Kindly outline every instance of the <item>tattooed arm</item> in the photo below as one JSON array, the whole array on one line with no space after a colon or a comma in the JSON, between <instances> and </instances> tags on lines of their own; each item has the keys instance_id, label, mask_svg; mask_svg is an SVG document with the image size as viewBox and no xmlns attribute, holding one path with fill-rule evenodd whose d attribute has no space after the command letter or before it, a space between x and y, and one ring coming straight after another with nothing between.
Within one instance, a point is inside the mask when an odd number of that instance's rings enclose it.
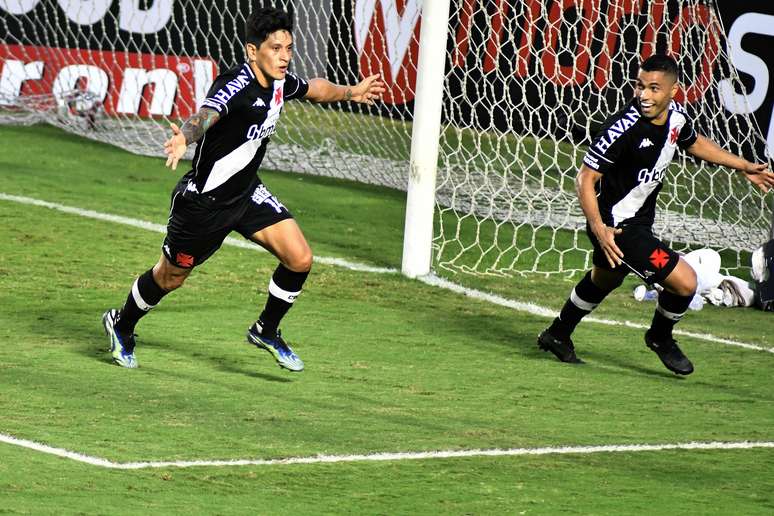
<instances>
[{"instance_id":1,"label":"tattooed arm","mask_svg":"<svg viewBox=\"0 0 774 516\"><path fill-rule=\"evenodd\" d=\"M351 101L373 105L375 100L380 99L385 90L384 84L380 79L380 75L376 74L368 77L355 86L345 86L333 84L325 79L320 78L316 78L309 81L309 88L305 98L314 102L322 102Z\"/></svg>"},{"instance_id":2,"label":"tattooed arm","mask_svg":"<svg viewBox=\"0 0 774 516\"><path fill-rule=\"evenodd\" d=\"M188 119L180 129L174 122L169 125L174 134L164 144L165 152L168 157L165 165L175 170L178 163L185 153L188 144L199 140L209 128L219 120L219 114L215 110L203 107L199 111Z\"/></svg>"}]
</instances>

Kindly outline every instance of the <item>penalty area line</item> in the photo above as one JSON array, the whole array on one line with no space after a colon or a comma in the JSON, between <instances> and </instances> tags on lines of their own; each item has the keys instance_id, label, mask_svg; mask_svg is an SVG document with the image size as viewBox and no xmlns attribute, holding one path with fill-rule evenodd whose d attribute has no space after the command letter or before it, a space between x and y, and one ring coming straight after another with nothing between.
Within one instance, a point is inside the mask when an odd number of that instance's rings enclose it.
<instances>
[{"instance_id":1,"label":"penalty area line","mask_svg":"<svg viewBox=\"0 0 774 516\"><path fill-rule=\"evenodd\" d=\"M47 208L74 215L139 228L163 234L166 234L166 226L138 219L104 213L91 210L78 208L28 197L12 195L0 192L0 200ZM397 269L371 266L337 258L315 256L315 261L323 264L341 267L356 271L379 273L397 273ZM263 248L251 242L231 237L227 237L224 242L227 245L262 252L267 252Z\"/></svg>"},{"instance_id":2,"label":"penalty area line","mask_svg":"<svg viewBox=\"0 0 774 516\"><path fill-rule=\"evenodd\" d=\"M431 274L415 278L428 285L447 290L483 301L537 316L551 318L556 317L558 313L552 310L535 304L518 301L462 286ZM120 224L156 232L162 234L166 232L166 226L137 219L68 206L28 197L12 195L0 192L0 200L2 200L52 209L66 213L88 218ZM315 256L315 262L345 268L353 271L386 274L398 274L398 269L371 266L338 258ZM698 333L675 329L675 334L700 340L752 350L774 353L774 347L769 348L753 344L726 339L709 334ZM648 326L628 321L618 321L586 316L583 321L611 326L619 326L647 330ZM265 252L263 248L248 241L227 237L224 243L230 246Z\"/></svg>"},{"instance_id":3,"label":"penalty area line","mask_svg":"<svg viewBox=\"0 0 774 516\"><path fill-rule=\"evenodd\" d=\"M770 448L774 448L774 441L709 442L698 442L655 444L637 444L582 446L541 447L531 448L483 449L412 452L401 452L343 455L321 455L275 459L196 460L186 461L159 461L113 462L103 458L94 457L0 433L0 441L9 444L99 467L126 470L162 468L215 467L246 466L274 466L283 465L395 461L464 458L597 454L602 453L633 453L637 452L730 450Z\"/></svg>"},{"instance_id":4,"label":"penalty area line","mask_svg":"<svg viewBox=\"0 0 774 516\"><path fill-rule=\"evenodd\" d=\"M467 288L432 274L415 278L426 284L455 292L473 298L535 315L552 318L557 316L558 312L530 303L512 300L504 297ZM680 335L700 340L758 351L774 353L774 347L766 347L753 344L726 339L709 334L697 333L675 328L672 332L676 335ZM621 326L638 329L647 330L649 326L629 321L619 321L587 316L582 321L612 326Z\"/></svg>"}]
</instances>

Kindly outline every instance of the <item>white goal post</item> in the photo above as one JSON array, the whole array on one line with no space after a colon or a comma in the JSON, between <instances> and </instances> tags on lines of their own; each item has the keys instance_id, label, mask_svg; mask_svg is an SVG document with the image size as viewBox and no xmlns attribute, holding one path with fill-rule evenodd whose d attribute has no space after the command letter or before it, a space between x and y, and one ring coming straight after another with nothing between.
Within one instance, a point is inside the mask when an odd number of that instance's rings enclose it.
<instances>
[{"instance_id":1,"label":"white goal post","mask_svg":"<svg viewBox=\"0 0 774 516\"><path fill-rule=\"evenodd\" d=\"M416 99L413 121L407 192L402 268L403 274L411 278L428 274L431 268L436 179L442 110L444 68L450 0L432 0L425 3L423 7L416 90Z\"/></svg>"},{"instance_id":2,"label":"white goal post","mask_svg":"<svg viewBox=\"0 0 774 516\"><path fill-rule=\"evenodd\" d=\"M761 129L762 113L772 110L767 64L759 57L770 52L770 44L742 37L751 32L774 33L774 7L750 14L742 3L719 4L714 0L282 0L275 2L293 12L296 25L293 71L305 77L322 76L339 83L354 83L378 71L389 87L378 106L338 104L326 107L300 102L288 103L264 162L267 168L339 177L408 191L402 272L413 277L433 270L481 275L568 274L586 269L591 262L583 218L573 188L573 179L595 127L632 97L632 79L641 60L657 51L675 54L683 70L681 99L700 130L729 150L763 163L774 140L774 123ZM216 73L242 61L241 28L253 2L174 0L0 0L0 123L17 124L44 122L145 155L161 155L169 121L180 121L196 111ZM768 239L773 209L764 196L728 172L681 156L671 167L659 203L656 231L678 251L709 246L721 251L725 267L747 266L748 254ZM726 32L721 12L731 21Z\"/></svg>"}]
</instances>

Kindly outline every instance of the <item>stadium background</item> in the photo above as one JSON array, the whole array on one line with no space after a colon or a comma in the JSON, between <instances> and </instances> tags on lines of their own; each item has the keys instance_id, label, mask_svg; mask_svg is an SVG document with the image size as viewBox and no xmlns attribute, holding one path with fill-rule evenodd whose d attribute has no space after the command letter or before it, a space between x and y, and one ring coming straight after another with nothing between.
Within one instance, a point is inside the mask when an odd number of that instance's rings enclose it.
<instances>
[{"instance_id":1,"label":"stadium background","mask_svg":"<svg viewBox=\"0 0 774 516\"><path fill-rule=\"evenodd\" d=\"M404 192L346 181L295 174L282 166L261 175L295 211L318 256L314 277L285 329L309 366L302 376L289 376L244 343L244 332L276 261L270 255L227 245L172 299L142 323L140 370L127 371L111 366L99 324L101 311L122 299L136 274L157 258L171 188L178 176L163 169L163 160L134 155L48 126L28 127L0 127L0 178L4 182L0 213L0 433L124 464L149 461L271 459L399 452L554 447L725 442L753 446L748 450L718 449L506 457L485 457L320 464L213 466L111 471L3 443L0 447L0 491L4 509L23 513L284 514L563 514L771 514L774 509L770 478L774 467L771 316L760 311L707 307L681 321L680 343L698 367L695 376L680 380L667 372L641 340L654 308L631 299L632 279L579 328L576 342L587 365L571 369L538 351L533 339L563 302L574 281L563 277L453 277L469 288L496 294L476 297L400 277L394 270L399 261ZM178 110L193 107L197 91L194 73L214 74L210 56L220 55L213 34L234 41L233 2L173 13L174 18L150 17L166 28L143 36L114 27L143 19L121 14L121 6L174 4L170 2L69 2L107 6L107 13L90 21L84 13L69 13L86 25L71 22L58 1L21 0L13 5L32 10L16 16L0 9L3 30L24 27L23 44L95 50L93 62L108 69L136 61L148 68L166 63L181 78ZM336 28L330 14L315 26L314 39L299 39L297 71L326 75ZM405 106L388 104L368 140L393 137ZM177 37L199 57L144 59ZM311 121L346 127L357 114L314 111ZM296 1L296 20L310 25L326 4ZM743 46L769 63L767 36L748 34ZM467 58L484 61L488 39L480 33ZM53 85L50 74L45 81L28 81L24 94ZM79 55L56 53L48 73ZM354 78L361 64L356 51L345 61ZM410 32L417 29L405 17L413 2L397 1ZM756 115L771 109L770 91ZM377 268L347 269L351 260ZM153 130L162 135L166 124L159 116ZM121 83L113 80L110 94L118 95Z\"/></svg>"},{"instance_id":2,"label":"stadium background","mask_svg":"<svg viewBox=\"0 0 774 516\"><path fill-rule=\"evenodd\" d=\"M10 96L50 93L60 68L87 58L105 70L110 78L105 101L105 111L114 112L118 99L123 69L129 66L164 67L179 75L178 89L170 117L186 117L192 113L217 71L242 59L233 53L232 39L242 32L238 16L216 16L220 12L234 13L247 11L250 3L228 1L202 4L195 10L170 0L147 1L143 8L131 7L135 2L96 2L96 9L86 17L75 2L67 13L61 6L30 0L20 3L14 12L0 6L0 15L7 31L0 49L0 59L18 58L27 61L34 55L45 61L42 80L24 82L20 92L9 91L8 82L0 84L0 93ZM484 101L443 110L448 120L463 126L477 125L580 140L589 136L578 129L585 121L575 119L584 88L605 89L607 83L617 88L627 84L634 70L623 70L620 63L598 62L598 67L609 67L609 80L586 63L584 75L566 75L560 66L572 60L573 54L545 51L556 47L556 35L551 35L546 21L537 15L543 2L550 14L570 18L584 17L593 23L606 2L586 0L579 11L563 2L528 1L527 10L535 15L535 19L516 18L510 1L486 2L488 12L473 9L478 0L453 0L451 12L448 67L458 72L448 76L450 97L460 93ZM397 9L397 17L384 17L383 9L363 10L375 2L338 0L312 1L283 3L295 13L297 27L295 71L304 76L324 76L334 81L349 82L379 70L391 86L382 105L372 110L386 116L407 118L412 113L420 16L417 0L397 0L383 3ZM758 33L761 24L743 15L751 12L774 15L774 5L766 2L719 2L720 16L727 31L738 23L744 33L743 48L764 61L769 70L774 66L774 58L767 35ZM679 41L648 29L647 17L637 15L651 11L659 17L659 2L639 1L625 2L618 16L636 21L623 32L623 38L637 38L642 29L641 53L644 58L655 50L679 51ZM713 67L718 51L709 44L698 62L683 70L687 104L701 98L708 85L696 80L701 67ZM772 146L774 130L770 130L774 91L769 85L756 85L752 75L742 68L741 77L748 89L767 88L764 101L754 110L755 119ZM559 59L559 73L549 79L554 88L539 88L527 79L538 71L538 58L549 66L553 59ZM545 106L526 115L512 103L496 103L506 89L510 98L523 99L531 106ZM700 10L674 30L687 32L708 21L705 11ZM515 23L518 42L501 39L504 26ZM512 70L512 80L505 84L491 72L495 67ZM589 47L593 54L616 41L595 41ZM383 40L398 40L392 53L384 49ZM148 102L139 103L138 115L148 116ZM526 37L534 38L535 48L526 53ZM669 0L667 12L674 12L680 2ZM356 35L355 26L369 28ZM594 117L596 106L585 106ZM365 12L370 19L354 20ZM758 79L767 77L758 66ZM70 51L49 51L46 46ZM153 93L145 88L146 101ZM584 55L578 54L583 71ZM567 132L568 122L576 134ZM586 32L579 39L593 37ZM211 58L215 67L205 65Z\"/></svg>"}]
</instances>

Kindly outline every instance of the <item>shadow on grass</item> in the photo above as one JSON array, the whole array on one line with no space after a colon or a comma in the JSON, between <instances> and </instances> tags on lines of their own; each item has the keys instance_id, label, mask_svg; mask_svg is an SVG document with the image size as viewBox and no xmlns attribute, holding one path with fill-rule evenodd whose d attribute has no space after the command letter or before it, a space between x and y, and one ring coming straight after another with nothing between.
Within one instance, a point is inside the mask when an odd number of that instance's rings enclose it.
<instances>
[{"instance_id":1,"label":"shadow on grass","mask_svg":"<svg viewBox=\"0 0 774 516\"><path fill-rule=\"evenodd\" d=\"M29 322L29 327L36 333L58 340L65 334L72 350L81 355L104 364L114 366L109 350L109 341L101 324L101 320L97 317L93 324L79 324L79 318L64 317L49 324L39 324L38 317L32 316ZM156 349L164 352L180 355L192 360L205 360L211 363L215 369L229 373L234 373L266 381L285 383L292 383L293 379L283 376L263 373L241 367L230 359L203 353L199 349L172 339L163 342L152 338L145 339L138 335L137 340L138 355L142 354L142 349ZM267 364L260 364L261 368L271 363L270 357L259 357ZM163 368L154 370L159 373L164 373ZM142 359L138 356L141 369L143 366ZM251 351L245 346L246 354Z\"/></svg>"}]
</instances>

